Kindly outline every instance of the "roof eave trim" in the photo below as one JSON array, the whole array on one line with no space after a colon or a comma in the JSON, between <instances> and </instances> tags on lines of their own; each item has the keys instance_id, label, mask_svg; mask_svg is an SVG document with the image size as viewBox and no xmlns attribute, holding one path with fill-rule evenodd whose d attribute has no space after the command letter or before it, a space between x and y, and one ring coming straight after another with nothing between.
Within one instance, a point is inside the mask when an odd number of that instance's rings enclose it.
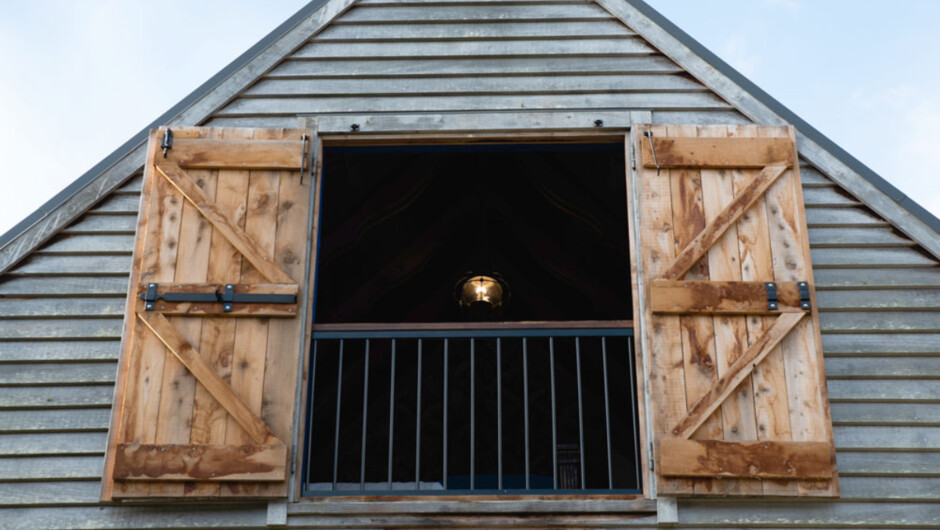
<instances>
[{"instance_id":1,"label":"roof eave trim","mask_svg":"<svg viewBox=\"0 0 940 530\"><path fill-rule=\"evenodd\" d=\"M166 125L198 125L240 93L256 79L268 71L282 58L303 44L309 38L354 4L356 0L312 0L293 15L178 103L165 112L31 214L0 237L0 274L4 273L122 184L143 165L143 153L149 132L153 128Z\"/></svg>"},{"instance_id":2,"label":"roof eave trim","mask_svg":"<svg viewBox=\"0 0 940 530\"><path fill-rule=\"evenodd\" d=\"M755 122L770 125L792 124L797 132L800 154L851 193L936 257L940 259L940 220L801 118L702 45L642 0L596 0L597 3L635 31L663 53Z\"/></svg>"}]
</instances>

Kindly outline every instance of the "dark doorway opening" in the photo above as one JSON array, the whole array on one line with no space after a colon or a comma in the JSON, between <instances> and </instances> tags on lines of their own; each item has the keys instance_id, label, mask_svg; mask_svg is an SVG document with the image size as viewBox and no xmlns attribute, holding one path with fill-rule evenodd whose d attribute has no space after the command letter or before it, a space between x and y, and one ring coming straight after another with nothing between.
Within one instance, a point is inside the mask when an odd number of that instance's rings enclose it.
<instances>
[{"instance_id":1,"label":"dark doorway opening","mask_svg":"<svg viewBox=\"0 0 940 530\"><path fill-rule=\"evenodd\" d=\"M502 145L376 146L327 146L324 155L315 322L324 323L417 323L466 321L467 316L455 300L455 286L469 273L496 272L508 287L507 298L495 319L506 321L630 320L633 314L630 300L624 155L622 144L510 144Z\"/></svg>"}]
</instances>

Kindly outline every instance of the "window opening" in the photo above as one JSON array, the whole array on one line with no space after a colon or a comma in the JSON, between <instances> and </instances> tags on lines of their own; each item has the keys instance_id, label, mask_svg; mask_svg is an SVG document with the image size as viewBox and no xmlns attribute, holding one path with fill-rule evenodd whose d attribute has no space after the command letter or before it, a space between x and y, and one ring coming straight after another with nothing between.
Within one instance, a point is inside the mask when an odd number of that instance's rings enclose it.
<instances>
[{"instance_id":1,"label":"window opening","mask_svg":"<svg viewBox=\"0 0 940 530\"><path fill-rule=\"evenodd\" d=\"M306 495L490 493L641 493L640 461L633 346L622 144L516 144L486 145L326 147L324 153L314 335L308 396L307 442L304 463L304 491Z\"/></svg>"}]
</instances>

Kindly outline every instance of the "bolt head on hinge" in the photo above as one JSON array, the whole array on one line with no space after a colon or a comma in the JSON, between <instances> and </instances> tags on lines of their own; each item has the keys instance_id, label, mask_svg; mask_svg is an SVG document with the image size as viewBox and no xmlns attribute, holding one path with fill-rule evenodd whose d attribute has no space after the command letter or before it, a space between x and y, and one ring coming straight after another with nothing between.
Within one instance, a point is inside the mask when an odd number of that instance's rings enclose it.
<instances>
[{"instance_id":1,"label":"bolt head on hinge","mask_svg":"<svg viewBox=\"0 0 940 530\"><path fill-rule=\"evenodd\" d=\"M599 128L604 126L604 124L603 120L599 119L598 119L594 121L594 126Z\"/></svg>"}]
</instances>

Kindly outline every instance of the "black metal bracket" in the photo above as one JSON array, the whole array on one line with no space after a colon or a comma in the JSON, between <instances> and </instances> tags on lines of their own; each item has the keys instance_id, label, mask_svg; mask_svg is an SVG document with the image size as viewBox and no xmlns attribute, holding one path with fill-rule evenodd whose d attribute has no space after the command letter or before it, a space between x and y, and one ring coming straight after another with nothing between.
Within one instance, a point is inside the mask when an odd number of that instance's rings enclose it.
<instances>
[{"instance_id":1,"label":"black metal bracket","mask_svg":"<svg viewBox=\"0 0 940 530\"><path fill-rule=\"evenodd\" d=\"M173 134L170 128L166 128L161 144L161 148L163 149L163 157L166 158L168 150L172 148L173 140Z\"/></svg>"},{"instance_id":2,"label":"black metal bracket","mask_svg":"<svg viewBox=\"0 0 940 530\"><path fill-rule=\"evenodd\" d=\"M300 184L303 185L304 179L304 175L306 167L307 156L307 147L309 139L308 134L303 134L301 138L302 140L302 149L300 171Z\"/></svg>"},{"instance_id":3,"label":"black metal bracket","mask_svg":"<svg viewBox=\"0 0 940 530\"><path fill-rule=\"evenodd\" d=\"M657 170L657 176L661 175L660 174L660 167L655 150L653 143L653 131L647 131L642 134L648 138L654 163Z\"/></svg>"},{"instance_id":4,"label":"black metal bracket","mask_svg":"<svg viewBox=\"0 0 940 530\"><path fill-rule=\"evenodd\" d=\"M801 309L806 310L811 310L810 294L809 289L808 282L802 281L798 282L798 286L800 297L800 305Z\"/></svg>"},{"instance_id":5,"label":"black metal bracket","mask_svg":"<svg viewBox=\"0 0 940 530\"><path fill-rule=\"evenodd\" d=\"M156 300L163 300L167 302L186 303L221 303L223 307L223 312L232 312L234 303L294 304L297 302L297 296L293 294L249 293L234 293L235 284L226 284L223 291L216 290L209 293L195 293L169 292L158 294L157 291L159 284L150 282L145 292L139 296L145 301L145 311L154 311Z\"/></svg>"},{"instance_id":6,"label":"black metal bracket","mask_svg":"<svg viewBox=\"0 0 940 530\"><path fill-rule=\"evenodd\" d=\"M775 311L779 309L777 289L777 286L775 282L765 282L765 286L767 295L768 310Z\"/></svg>"}]
</instances>

